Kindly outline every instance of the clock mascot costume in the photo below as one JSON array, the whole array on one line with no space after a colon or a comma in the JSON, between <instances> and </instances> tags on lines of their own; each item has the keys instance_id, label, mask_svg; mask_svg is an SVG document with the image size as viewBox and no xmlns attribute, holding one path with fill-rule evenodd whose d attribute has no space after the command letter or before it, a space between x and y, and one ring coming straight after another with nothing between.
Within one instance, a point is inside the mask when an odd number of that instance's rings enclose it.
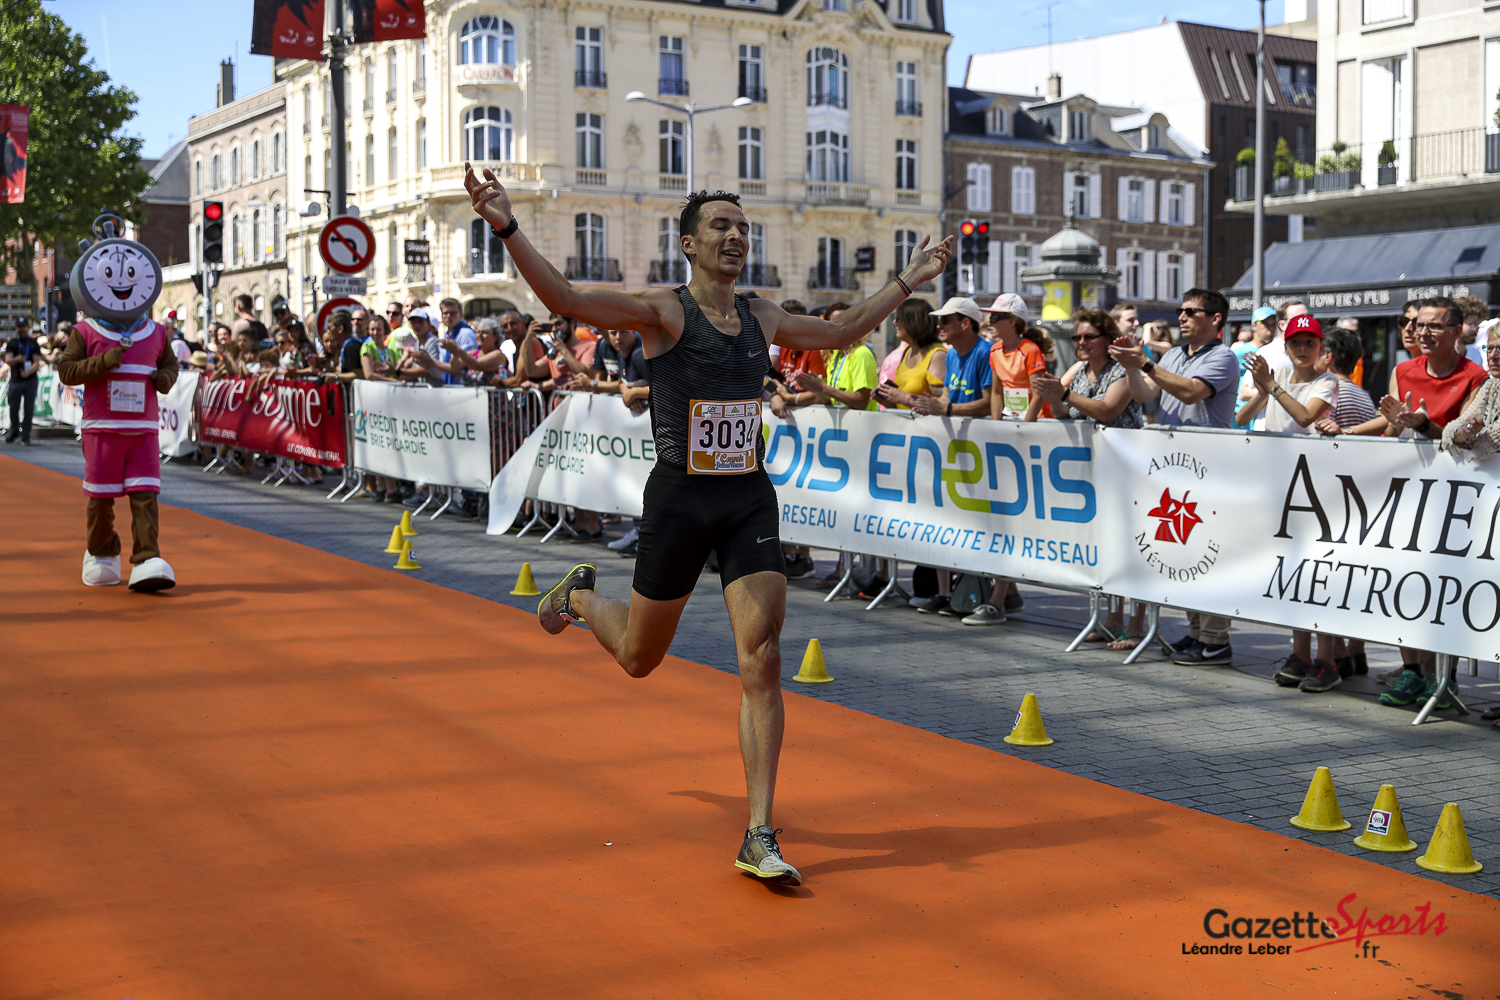
<instances>
[{"instance_id":1,"label":"clock mascot costume","mask_svg":"<svg viewBox=\"0 0 1500 1000\"><path fill-rule=\"evenodd\" d=\"M162 287L162 269L151 251L140 243L115 236L123 228L120 218L106 214L96 219L93 227L97 242L79 241L82 253L69 277L72 297L87 318L77 324L56 370L63 385L84 385L81 428L85 467L83 489L87 496L87 545L81 578L87 586L112 586L121 582L121 541L114 528L114 499L129 496L132 518L131 590L150 592L175 586L173 568L160 556L158 495L161 489L157 392L167 393L177 381L178 364L170 343L170 329L150 319L150 311Z\"/></svg>"}]
</instances>

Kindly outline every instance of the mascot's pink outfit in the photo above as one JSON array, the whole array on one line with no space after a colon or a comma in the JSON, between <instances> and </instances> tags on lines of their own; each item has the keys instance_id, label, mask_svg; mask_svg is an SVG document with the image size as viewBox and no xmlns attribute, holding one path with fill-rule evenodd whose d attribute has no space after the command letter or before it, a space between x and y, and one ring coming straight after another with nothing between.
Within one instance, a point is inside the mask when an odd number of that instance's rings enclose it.
<instances>
[{"instance_id":1,"label":"mascot's pink outfit","mask_svg":"<svg viewBox=\"0 0 1500 1000\"><path fill-rule=\"evenodd\" d=\"M167 328L144 316L123 333L94 318L77 323L59 369L65 384L84 383L82 433L85 468L83 488L88 497L88 552L95 557L108 557L120 554L120 540L114 530L113 498L130 495L132 511L133 565L159 556L157 495L161 490L157 391L167 391L176 380L177 368ZM117 367L108 368L100 356L121 345L126 335L131 341Z\"/></svg>"}]
</instances>

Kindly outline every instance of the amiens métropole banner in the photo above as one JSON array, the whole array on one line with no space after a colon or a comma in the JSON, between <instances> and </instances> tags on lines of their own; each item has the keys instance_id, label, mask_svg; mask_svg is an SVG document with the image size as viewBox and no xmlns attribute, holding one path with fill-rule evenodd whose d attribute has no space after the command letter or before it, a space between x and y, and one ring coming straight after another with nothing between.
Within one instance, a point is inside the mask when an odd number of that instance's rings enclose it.
<instances>
[{"instance_id":1,"label":"amiens m\u00e9tropole banner","mask_svg":"<svg viewBox=\"0 0 1500 1000\"><path fill-rule=\"evenodd\" d=\"M1500 513L1500 464L1458 462L1428 442L1255 434L1159 428L1120 431L1078 422L995 422L809 407L782 420L766 415L766 467L778 492L783 541L1072 588L1093 588L1157 604L1500 661L1500 585L1495 582L1496 535ZM505 530L525 497L634 516L653 461L648 418L631 415L615 397L581 395L567 398L528 440L492 484L491 534Z\"/></svg>"}]
</instances>

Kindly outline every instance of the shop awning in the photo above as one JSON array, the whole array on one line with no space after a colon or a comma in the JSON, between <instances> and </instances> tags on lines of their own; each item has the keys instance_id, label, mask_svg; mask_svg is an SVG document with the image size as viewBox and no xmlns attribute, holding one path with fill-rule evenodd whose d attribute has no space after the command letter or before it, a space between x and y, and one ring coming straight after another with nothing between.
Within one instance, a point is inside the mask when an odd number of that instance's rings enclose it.
<instances>
[{"instance_id":1,"label":"shop awning","mask_svg":"<svg viewBox=\"0 0 1500 1000\"><path fill-rule=\"evenodd\" d=\"M1491 304L1500 288L1500 224L1274 244L1265 252L1265 303L1276 308L1291 297L1303 300L1320 320L1330 321L1342 315L1369 317L1399 315L1410 300L1441 295L1451 297L1473 295ZM1235 286L1224 291L1230 302L1230 319L1238 322L1250 319L1253 275L1248 270Z\"/></svg>"}]
</instances>

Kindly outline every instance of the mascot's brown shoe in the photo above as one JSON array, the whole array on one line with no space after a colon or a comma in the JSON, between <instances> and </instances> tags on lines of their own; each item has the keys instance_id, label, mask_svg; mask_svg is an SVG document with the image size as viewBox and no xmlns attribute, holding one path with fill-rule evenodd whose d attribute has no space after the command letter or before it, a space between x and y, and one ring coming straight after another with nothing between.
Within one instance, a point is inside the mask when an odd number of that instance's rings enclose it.
<instances>
[{"instance_id":1,"label":"mascot's brown shoe","mask_svg":"<svg viewBox=\"0 0 1500 1000\"><path fill-rule=\"evenodd\" d=\"M570 592L581 589L591 591L595 589L597 568L592 564L585 563L574 566L563 579L542 597L537 610L539 622L549 634L558 634L570 624L582 620L572 609L569 600Z\"/></svg>"},{"instance_id":2,"label":"mascot's brown shoe","mask_svg":"<svg viewBox=\"0 0 1500 1000\"><path fill-rule=\"evenodd\" d=\"M128 586L131 591L140 592L150 592L169 589L175 586L175 575L170 565L158 556L144 561L133 568Z\"/></svg>"}]
</instances>

